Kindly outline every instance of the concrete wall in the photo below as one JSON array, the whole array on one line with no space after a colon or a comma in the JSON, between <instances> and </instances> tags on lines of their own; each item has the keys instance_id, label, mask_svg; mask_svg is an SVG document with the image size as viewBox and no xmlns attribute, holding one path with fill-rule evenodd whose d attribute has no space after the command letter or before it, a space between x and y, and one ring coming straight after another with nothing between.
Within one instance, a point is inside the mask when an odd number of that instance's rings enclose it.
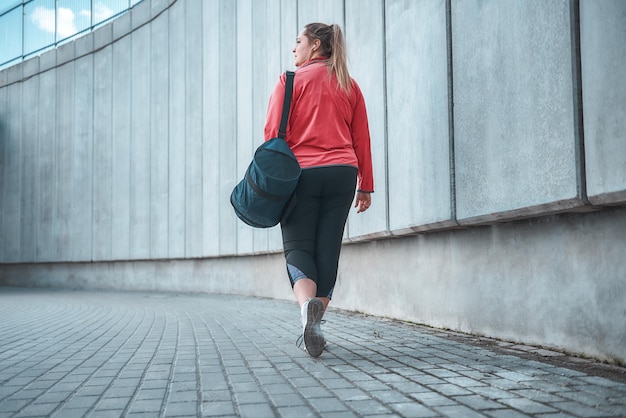
<instances>
[{"instance_id":1,"label":"concrete wall","mask_svg":"<svg viewBox=\"0 0 626 418\"><path fill-rule=\"evenodd\" d=\"M349 217L343 260L337 306L471 332L552 346L625 361L626 313L621 299L626 281L626 241L613 225L624 225L624 210L604 207L626 203L625 65L626 5L621 0L523 0L307 0L145 0L128 13L92 33L0 73L0 283L216 291L290 298L281 258L280 229L257 230L238 222L227 199L261 140L268 97L282 71L291 68L294 38L305 23L316 20L342 24L348 44L351 68L364 93L370 117L376 189L370 211ZM582 312L593 332L587 335L574 324ZM595 212L586 214L547 216L563 212Z\"/></svg>"},{"instance_id":2,"label":"concrete wall","mask_svg":"<svg viewBox=\"0 0 626 418\"><path fill-rule=\"evenodd\" d=\"M444 230L421 235L381 239L344 246L332 307L393 318L528 344L535 344L623 363L625 359L626 337L624 259L623 232L626 228L626 207L588 214L555 215L461 230ZM263 255L170 260L125 261L102 263L29 263L2 265L0 282L12 286L32 285L49 287L230 293L293 300L281 253ZM294 302L294 323L300 315Z\"/></svg>"},{"instance_id":3,"label":"concrete wall","mask_svg":"<svg viewBox=\"0 0 626 418\"><path fill-rule=\"evenodd\" d=\"M576 80L573 67L575 47L572 43L572 8L569 2L515 1L495 2L455 2L452 9L455 159L457 218L464 224L510 217L519 214L529 215L554 210L567 209L583 205L577 169L580 165L577 149L582 139L576 130L579 104L575 99Z\"/></svg>"}]
</instances>

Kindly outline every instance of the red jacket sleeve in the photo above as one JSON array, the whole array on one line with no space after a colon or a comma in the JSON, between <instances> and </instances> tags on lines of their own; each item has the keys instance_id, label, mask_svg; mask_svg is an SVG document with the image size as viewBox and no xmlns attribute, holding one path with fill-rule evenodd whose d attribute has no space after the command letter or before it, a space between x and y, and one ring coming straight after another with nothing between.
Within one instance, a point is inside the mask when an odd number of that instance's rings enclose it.
<instances>
[{"instance_id":1,"label":"red jacket sleeve","mask_svg":"<svg viewBox=\"0 0 626 418\"><path fill-rule=\"evenodd\" d=\"M353 146L358 160L358 176L359 180L358 187L358 191L369 192L374 192L374 186L372 160L370 136L369 131L368 120L365 102L362 94L357 84L353 83L356 95L356 102L351 127L351 133L353 142Z\"/></svg>"},{"instance_id":2,"label":"red jacket sleeve","mask_svg":"<svg viewBox=\"0 0 626 418\"><path fill-rule=\"evenodd\" d=\"M264 140L267 141L278 136L278 130L280 126L285 89L286 77L284 72L280 77L270 97L269 102L264 130Z\"/></svg>"}]
</instances>

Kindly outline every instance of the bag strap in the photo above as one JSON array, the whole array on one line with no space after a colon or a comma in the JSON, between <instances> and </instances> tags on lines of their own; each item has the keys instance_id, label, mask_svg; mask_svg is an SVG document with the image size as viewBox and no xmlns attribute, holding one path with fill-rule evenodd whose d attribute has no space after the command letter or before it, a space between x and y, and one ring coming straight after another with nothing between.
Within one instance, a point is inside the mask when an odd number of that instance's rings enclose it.
<instances>
[{"instance_id":1,"label":"bag strap","mask_svg":"<svg viewBox=\"0 0 626 418\"><path fill-rule=\"evenodd\" d=\"M293 87L295 72L291 71L286 71L286 77L285 92L283 104L281 120L280 125L278 132L278 137L285 140L288 119L292 97L293 91Z\"/></svg>"}]
</instances>

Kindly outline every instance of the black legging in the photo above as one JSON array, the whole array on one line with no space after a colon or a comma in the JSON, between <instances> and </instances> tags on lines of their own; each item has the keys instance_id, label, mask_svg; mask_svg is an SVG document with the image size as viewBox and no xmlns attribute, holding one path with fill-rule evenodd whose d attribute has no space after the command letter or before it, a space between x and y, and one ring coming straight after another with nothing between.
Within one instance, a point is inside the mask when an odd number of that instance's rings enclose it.
<instances>
[{"instance_id":1,"label":"black legging","mask_svg":"<svg viewBox=\"0 0 626 418\"><path fill-rule=\"evenodd\" d=\"M297 202L288 218L281 223L284 250L288 272L292 287L297 280L305 277L317 282L317 297L331 297L336 282L339 257L345 224L355 192L358 168L350 166L326 166L303 169L296 191Z\"/></svg>"}]
</instances>

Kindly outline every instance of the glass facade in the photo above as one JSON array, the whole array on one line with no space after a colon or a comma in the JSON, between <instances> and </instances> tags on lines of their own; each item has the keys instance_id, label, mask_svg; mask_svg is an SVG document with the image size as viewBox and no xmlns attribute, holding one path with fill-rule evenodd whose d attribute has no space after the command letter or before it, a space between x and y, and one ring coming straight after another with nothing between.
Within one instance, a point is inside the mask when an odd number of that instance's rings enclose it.
<instances>
[{"instance_id":1,"label":"glass facade","mask_svg":"<svg viewBox=\"0 0 626 418\"><path fill-rule=\"evenodd\" d=\"M10 62L21 56L22 52L22 39L23 29L22 8L15 8L5 13L0 17L0 65Z\"/></svg>"},{"instance_id":2,"label":"glass facade","mask_svg":"<svg viewBox=\"0 0 626 418\"><path fill-rule=\"evenodd\" d=\"M9 1L5 0L0 8L0 69L14 64L62 43L87 33L92 30L127 11L142 0L17 0Z\"/></svg>"},{"instance_id":3,"label":"glass facade","mask_svg":"<svg viewBox=\"0 0 626 418\"><path fill-rule=\"evenodd\" d=\"M55 41L55 0L35 0L28 3L23 6L23 23L23 29L22 34L24 55L40 51L47 46L54 45ZM11 39L16 40L15 35Z\"/></svg>"}]
</instances>

